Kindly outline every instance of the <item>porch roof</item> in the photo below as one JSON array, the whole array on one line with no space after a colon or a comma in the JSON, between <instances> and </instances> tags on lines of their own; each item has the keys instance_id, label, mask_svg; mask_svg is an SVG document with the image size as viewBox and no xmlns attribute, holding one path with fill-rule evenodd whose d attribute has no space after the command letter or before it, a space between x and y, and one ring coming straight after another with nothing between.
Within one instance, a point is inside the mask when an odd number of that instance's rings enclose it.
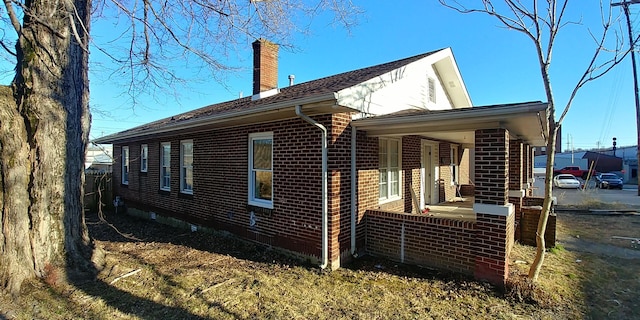
<instances>
[{"instance_id":1,"label":"porch roof","mask_svg":"<svg viewBox=\"0 0 640 320\"><path fill-rule=\"evenodd\" d=\"M475 130L482 129L502 128L507 129L514 138L521 139L532 146L545 146L547 127L546 121L547 115L547 103L537 102L522 103L474 107L468 108L432 111L424 110L406 110L392 114L354 120L351 125L366 132L371 136L393 136L416 135L463 144L475 144Z\"/></svg>"}]
</instances>

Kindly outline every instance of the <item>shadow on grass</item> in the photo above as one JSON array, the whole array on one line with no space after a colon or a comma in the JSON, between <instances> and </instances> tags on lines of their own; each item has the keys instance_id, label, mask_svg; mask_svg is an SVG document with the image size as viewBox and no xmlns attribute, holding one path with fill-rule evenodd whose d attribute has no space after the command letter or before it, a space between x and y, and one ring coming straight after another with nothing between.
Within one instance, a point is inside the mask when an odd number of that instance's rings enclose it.
<instances>
[{"instance_id":1,"label":"shadow on grass","mask_svg":"<svg viewBox=\"0 0 640 320\"><path fill-rule=\"evenodd\" d=\"M263 246L244 241L232 236L216 233L193 232L130 216L109 214L103 222L94 213L85 217L90 235L94 240L117 243L163 243L183 246L206 252L263 263L289 264L304 265L298 260L278 253ZM87 295L102 299L106 304L126 314L134 315L143 319L203 319L184 308L165 305L146 298L140 297L119 289L101 280L94 281L77 281L72 284ZM152 268L144 268L143 271L153 273L153 279L162 279L154 283L159 286L154 289L166 298L170 298L173 293L168 288L178 288L186 292L191 292L193 301L200 300L200 305L213 309L212 313L218 316L242 319L243 316L232 311L219 303L207 300L192 289L184 288L174 281L171 274L164 274ZM128 256L135 260L136 265L149 266L143 255L134 252L127 252Z\"/></svg>"},{"instance_id":2,"label":"shadow on grass","mask_svg":"<svg viewBox=\"0 0 640 320\"><path fill-rule=\"evenodd\" d=\"M102 281L95 281L91 282L75 283L76 288L82 291L87 295L100 298L106 304L114 308L127 315L133 315L139 318L144 319L203 319L203 317L197 316L182 308L163 305L153 301L133 295L128 292L120 290ZM236 315L230 313L230 315L235 317Z\"/></svg>"},{"instance_id":3,"label":"shadow on grass","mask_svg":"<svg viewBox=\"0 0 640 320\"><path fill-rule=\"evenodd\" d=\"M94 217L87 217L87 222L92 238L102 241L119 242L145 242L170 243L208 252L261 263L288 265L295 265L322 272L313 264L271 249L266 246L240 239L232 235L225 235L221 233L190 232L190 231L165 225L152 221L127 215L111 215L105 219L111 223L112 227ZM428 267L407 265L382 258L363 256L355 260L345 267L352 270L387 273L392 275L425 279L437 279L443 281L474 281L473 277L458 273L446 271Z\"/></svg>"},{"instance_id":4,"label":"shadow on grass","mask_svg":"<svg viewBox=\"0 0 640 320\"><path fill-rule=\"evenodd\" d=\"M302 263L300 259L277 252L264 245L243 240L233 235L221 232L208 233L204 232L191 232L187 230L162 224L157 222L124 214L110 214L105 218L106 222L99 220L95 214L90 214L86 218L90 236L95 240L112 242L167 243L184 246L198 250L261 263L271 263L300 265L312 267L311 264Z\"/></svg>"}]
</instances>

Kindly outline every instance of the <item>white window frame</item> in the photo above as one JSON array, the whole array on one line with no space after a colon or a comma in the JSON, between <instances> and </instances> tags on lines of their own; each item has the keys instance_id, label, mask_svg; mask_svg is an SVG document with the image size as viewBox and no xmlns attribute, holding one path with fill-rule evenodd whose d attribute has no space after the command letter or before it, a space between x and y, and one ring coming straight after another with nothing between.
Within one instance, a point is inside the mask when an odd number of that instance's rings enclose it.
<instances>
[{"instance_id":1,"label":"white window frame","mask_svg":"<svg viewBox=\"0 0 640 320\"><path fill-rule=\"evenodd\" d=\"M393 192L391 185L392 185L392 172L395 171L391 165L391 153L389 152L386 153L387 161L386 159L387 164L386 168L386 174L387 180L385 188L386 188L386 196L379 196L379 202L380 204L398 200L402 199L402 140L394 138L379 138L379 145L383 143L386 144L387 150L390 150L390 146L391 142L396 142L398 145L398 153L397 158L398 167L397 165L398 179L398 187L397 194L392 194ZM381 176L380 169L384 169L382 168L382 164L379 163L378 167L379 169L379 177ZM379 188L382 188L381 183L379 180ZM380 150L378 154L380 157Z\"/></svg>"},{"instance_id":2,"label":"white window frame","mask_svg":"<svg viewBox=\"0 0 640 320\"><path fill-rule=\"evenodd\" d=\"M194 145L193 144L193 140L182 140L180 144L181 145L180 150L180 192L187 194L193 194L193 149ZM186 165L184 161L185 159L185 154L184 150L186 145L191 145L191 165ZM186 182L186 171L190 171L192 179L191 186L188 186Z\"/></svg>"},{"instance_id":3,"label":"white window frame","mask_svg":"<svg viewBox=\"0 0 640 320\"><path fill-rule=\"evenodd\" d=\"M140 171L143 172L148 172L148 145L146 144L142 144L141 146L140 157L141 161L140 162Z\"/></svg>"},{"instance_id":4,"label":"white window frame","mask_svg":"<svg viewBox=\"0 0 640 320\"><path fill-rule=\"evenodd\" d=\"M160 159L159 164L160 162L159 174L160 178L159 180L160 186L160 190L166 191L170 191L171 179L171 167L170 163L171 157L171 142L163 142L160 146ZM165 163L164 152L166 146L169 150L169 156L168 163ZM169 169L167 174L168 180L165 185L165 176L163 170L165 167Z\"/></svg>"},{"instance_id":5,"label":"white window frame","mask_svg":"<svg viewBox=\"0 0 640 320\"><path fill-rule=\"evenodd\" d=\"M451 185L456 185L458 184L460 180L459 155L459 145L454 144L450 144L450 163L451 181Z\"/></svg>"},{"instance_id":6,"label":"white window frame","mask_svg":"<svg viewBox=\"0 0 640 320\"><path fill-rule=\"evenodd\" d=\"M121 157L122 161L121 172L121 183L124 185L128 185L129 183L130 166L129 159L129 147L127 146L123 146L122 148Z\"/></svg>"},{"instance_id":7,"label":"white window frame","mask_svg":"<svg viewBox=\"0 0 640 320\"><path fill-rule=\"evenodd\" d=\"M273 209L273 132L262 132L260 133L255 133L249 134L248 149L248 196L248 204L271 209ZM254 153L253 146L253 141L258 140L263 140L266 139L270 139L272 143L271 162L271 170L259 169L254 169L253 164ZM254 173L258 171L267 172L271 172L272 180L271 185L271 200L267 200L254 197L255 184L256 184Z\"/></svg>"},{"instance_id":8,"label":"white window frame","mask_svg":"<svg viewBox=\"0 0 640 320\"><path fill-rule=\"evenodd\" d=\"M436 103L436 82L434 78L432 77L428 77L428 98L430 102L435 103Z\"/></svg>"}]
</instances>

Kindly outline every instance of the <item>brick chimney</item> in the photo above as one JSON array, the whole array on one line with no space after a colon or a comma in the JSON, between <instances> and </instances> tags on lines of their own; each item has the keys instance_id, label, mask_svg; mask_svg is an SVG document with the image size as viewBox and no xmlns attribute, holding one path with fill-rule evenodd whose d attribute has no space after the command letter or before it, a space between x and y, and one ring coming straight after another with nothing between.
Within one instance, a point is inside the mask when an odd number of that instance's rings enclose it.
<instances>
[{"instance_id":1,"label":"brick chimney","mask_svg":"<svg viewBox=\"0 0 640 320\"><path fill-rule=\"evenodd\" d=\"M278 88L278 45L261 38L252 43L254 55L253 70L253 94L256 95L262 92Z\"/></svg>"}]
</instances>

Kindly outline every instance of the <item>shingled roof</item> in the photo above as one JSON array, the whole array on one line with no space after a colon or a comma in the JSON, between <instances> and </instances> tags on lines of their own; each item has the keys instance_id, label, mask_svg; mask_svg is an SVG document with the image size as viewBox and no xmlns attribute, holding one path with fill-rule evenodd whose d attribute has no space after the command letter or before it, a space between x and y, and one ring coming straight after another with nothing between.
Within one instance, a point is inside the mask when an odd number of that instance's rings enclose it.
<instances>
[{"instance_id":1,"label":"shingled roof","mask_svg":"<svg viewBox=\"0 0 640 320\"><path fill-rule=\"evenodd\" d=\"M183 123L227 116L232 117L236 114L250 112L254 109L257 114L263 109L259 107L318 96L325 96L353 86L422 59L444 49L434 51L382 64L330 76L279 89L279 93L261 99L253 100L251 96L210 105L149 123L93 140L97 143L110 143L127 136L152 132L156 129Z\"/></svg>"}]
</instances>

